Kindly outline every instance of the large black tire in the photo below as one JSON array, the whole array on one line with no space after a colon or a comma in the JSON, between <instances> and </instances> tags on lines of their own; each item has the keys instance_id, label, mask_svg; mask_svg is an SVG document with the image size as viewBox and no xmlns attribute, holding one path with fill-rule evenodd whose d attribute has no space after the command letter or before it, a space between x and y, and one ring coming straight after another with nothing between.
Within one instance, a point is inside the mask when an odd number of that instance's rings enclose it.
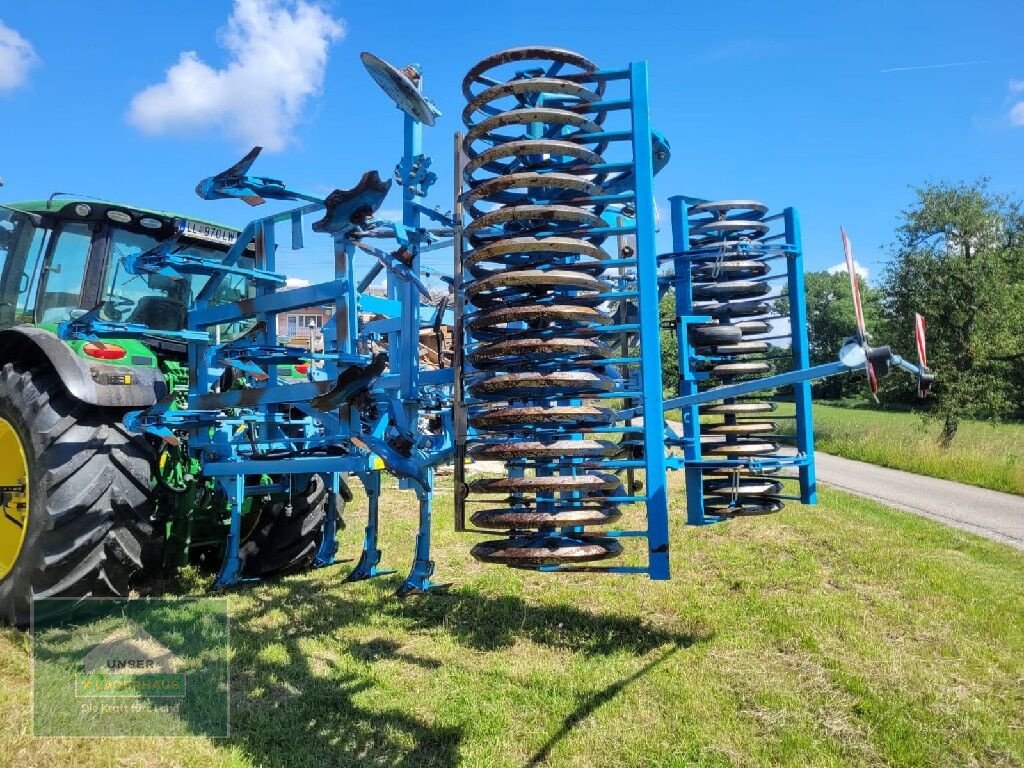
<instances>
[{"instance_id":1,"label":"large black tire","mask_svg":"<svg viewBox=\"0 0 1024 768\"><path fill-rule=\"evenodd\" d=\"M261 512L254 528L240 547L243 576L260 578L302 571L312 566L323 539L326 519L327 487L321 475L313 475L304 491L293 493L290 515L283 501L267 504ZM337 501L339 526L344 504L340 495Z\"/></svg>"},{"instance_id":2,"label":"large black tire","mask_svg":"<svg viewBox=\"0 0 1024 768\"><path fill-rule=\"evenodd\" d=\"M140 576L151 553L158 547L152 522L150 449L140 437L131 435L120 422L120 412L86 405L71 397L50 367L7 363L0 371L0 416L14 428L27 458L29 477L29 510L22 547L9 573L0 582L0 619L22 626L29 622L31 599L94 596L127 596L134 578Z\"/></svg>"}]
</instances>

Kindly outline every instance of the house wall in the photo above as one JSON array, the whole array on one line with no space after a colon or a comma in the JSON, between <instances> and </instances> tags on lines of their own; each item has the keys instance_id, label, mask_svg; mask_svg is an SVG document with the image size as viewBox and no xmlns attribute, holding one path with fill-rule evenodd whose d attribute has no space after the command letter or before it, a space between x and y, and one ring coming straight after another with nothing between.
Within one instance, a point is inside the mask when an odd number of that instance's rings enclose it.
<instances>
[{"instance_id":1,"label":"house wall","mask_svg":"<svg viewBox=\"0 0 1024 768\"><path fill-rule=\"evenodd\" d=\"M316 323L318 331L314 335L314 343L318 345L323 343L319 331L329 320L333 313L333 308L327 307L310 307L279 314L277 318L277 329L278 337L283 340L287 339L290 344L297 346L308 346L310 337L310 322Z\"/></svg>"}]
</instances>

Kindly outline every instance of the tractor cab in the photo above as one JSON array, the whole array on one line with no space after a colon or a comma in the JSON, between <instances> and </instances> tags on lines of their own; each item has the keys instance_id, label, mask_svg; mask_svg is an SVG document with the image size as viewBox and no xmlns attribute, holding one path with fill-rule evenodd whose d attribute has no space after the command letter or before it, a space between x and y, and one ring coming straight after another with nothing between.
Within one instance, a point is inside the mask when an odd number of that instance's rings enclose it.
<instances>
[{"instance_id":1,"label":"tractor cab","mask_svg":"<svg viewBox=\"0 0 1024 768\"><path fill-rule=\"evenodd\" d=\"M0 206L0 329L26 324L50 329L94 309L101 320L144 325L156 331L181 331L187 327L187 308L209 278L199 275L134 275L124 268L126 261L181 233L174 250L183 255L215 260L221 259L238 237L238 231L202 222L95 200L51 200ZM216 303L232 302L254 295L254 286L241 277L227 276L214 299ZM249 329L247 324L231 324L213 330L221 339L236 337ZM253 256L247 255L240 260L240 267L252 268Z\"/></svg>"}]
</instances>

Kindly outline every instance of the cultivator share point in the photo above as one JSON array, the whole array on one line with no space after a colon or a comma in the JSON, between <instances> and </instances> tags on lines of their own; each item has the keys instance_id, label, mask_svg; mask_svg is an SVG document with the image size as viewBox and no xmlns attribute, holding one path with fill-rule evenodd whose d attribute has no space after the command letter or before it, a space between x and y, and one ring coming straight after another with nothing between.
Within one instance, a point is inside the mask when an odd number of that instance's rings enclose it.
<instances>
[{"instance_id":1,"label":"cultivator share point","mask_svg":"<svg viewBox=\"0 0 1024 768\"><path fill-rule=\"evenodd\" d=\"M397 68L366 52L362 64L404 115L404 149L391 181L369 170L352 186L321 197L252 173L260 148L197 186L200 198L290 202L291 208L253 221L241 231L124 205L59 197L0 208L0 609L7 620L25 622L33 597L126 594L134 578L199 561L217 569L216 587L336 562L338 533L353 477L364 486L369 502L362 553L348 581L381 576L378 505L385 470L417 496L420 514L411 567L397 593L406 595L434 589L430 546L435 467L453 461L456 527L489 535L471 549L480 561L549 571L584 570L669 576L667 471L685 471L690 524L777 511L785 499L816 500L809 382L864 367L872 385L893 364L913 373L923 396L932 378L926 367L923 317L917 323L918 366L871 345L858 309L856 333L829 365L809 366L799 223L794 208L773 212L757 201L671 197L672 251L657 253L654 177L670 160L669 142L650 126L646 62L606 70L568 50L534 47L503 51L472 66L463 83L465 133L456 135L454 212L424 202L436 180L421 135L441 114L424 95L420 67ZM278 242L303 249L306 225L333 244L334 276L326 282L288 290L277 264ZM326 304L334 309L320 348L280 342L277 315ZM659 304L672 295L680 364L671 381L663 381ZM773 412L779 396L795 401L795 445L786 450ZM452 247L455 274L440 276L420 261L424 253ZM401 220L377 218L393 183L402 196ZM421 333L437 340L436 366L421 365ZM424 279L445 280L451 296L432 303ZM490 461L503 470L468 480L470 461ZM454 328L453 364L442 347L445 326ZM356 253L373 257L367 273L356 275ZM632 550L627 566L604 563ZM378 279L387 286L382 297L367 290ZM786 477L796 479L800 494L787 494Z\"/></svg>"}]
</instances>

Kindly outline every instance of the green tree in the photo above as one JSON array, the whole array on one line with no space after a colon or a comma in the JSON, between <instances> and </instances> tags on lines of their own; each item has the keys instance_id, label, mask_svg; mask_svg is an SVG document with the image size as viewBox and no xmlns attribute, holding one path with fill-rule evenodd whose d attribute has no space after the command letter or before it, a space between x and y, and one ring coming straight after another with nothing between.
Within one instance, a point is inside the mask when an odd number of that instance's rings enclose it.
<instances>
[{"instance_id":1,"label":"green tree","mask_svg":"<svg viewBox=\"0 0 1024 768\"><path fill-rule=\"evenodd\" d=\"M942 441L946 446L954 439L960 420L967 417L1004 417L1019 409L1024 358L1024 229L1020 202L991 192L986 178L971 184L932 183L914 190L918 199L902 214L893 253L882 282L887 341L913 338L913 314L918 311L928 319L928 360L936 375L931 409L943 422Z\"/></svg>"},{"instance_id":2,"label":"green tree","mask_svg":"<svg viewBox=\"0 0 1024 768\"><path fill-rule=\"evenodd\" d=\"M676 318L674 293L670 291L661 299L659 306L659 315L661 326L660 337L662 358L661 362L663 390L667 397L675 397L678 393L677 387L679 375L679 352L677 336L674 326Z\"/></svg>"}]
</instances>

